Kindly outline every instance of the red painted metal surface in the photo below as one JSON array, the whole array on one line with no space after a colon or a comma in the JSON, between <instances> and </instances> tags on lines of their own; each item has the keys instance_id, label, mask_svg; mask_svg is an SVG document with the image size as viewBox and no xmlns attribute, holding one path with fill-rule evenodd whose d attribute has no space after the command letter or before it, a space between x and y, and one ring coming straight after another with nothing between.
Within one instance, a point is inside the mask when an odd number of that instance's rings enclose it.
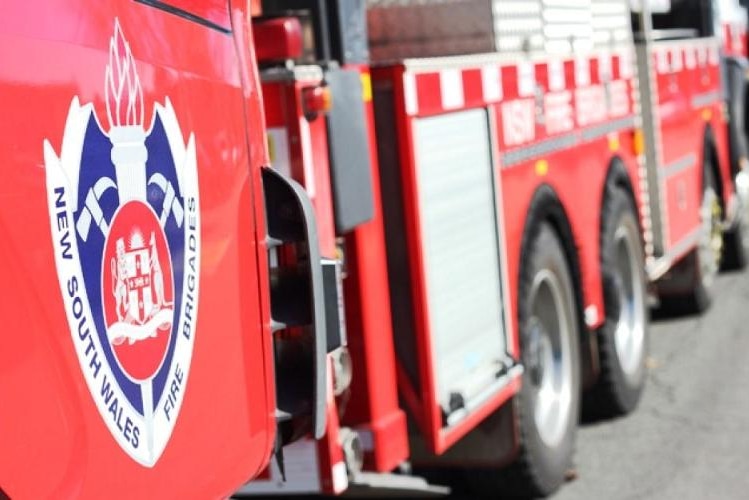
<instances>
[{"instance_id":1,"label":"red painted metal surface","mask_svg":"<svg viewBox=\"0 0 749 500\"><path fill-rule=\"evenodd\" d=\"M749 54L747 44L747 25L745 19L743 23L731 22L724 22L722 26L723 30L723 38L724 42L723 49L725 54L729 56L748 58Z\"/></svg>"},{"instance_id":2,"label":"red painted metal surface","mask_svg":"<svg viewBox=\"0 0 749 500\"><path fill-rule=\"evenodd\" d=\"M660 127L661 148L659 160L664 189L666 251L674 250L673 258L678 258L696 246L696 234L699 230L700 220L699 210L702 196L703 160L706 156L703 146L706 132L709 128L714 138L725 195L728 202L733 194L728 156L726 118L724 114L717 40L695 40L684 43L662 42L656 44L653 54L653 65L656 74L657 102Z\"/></svg>"},{"instance_id":3,"label":"red painted metal surface","mask_svg":"<svg viewBox=\"0 0 749 500\"><path fill-rule=\"evenodd\" d=\"M272 375L265 254L262 197L258 171L267 158L256 75L244 5L230 12L223 1L210 3L225 20L232 19L232 34L223 33L147 5L126 1L95 3L55 0L0 5L0 102L5 114L0 125L3 181L0 187L0 275L0 311L6 324L0 345L0 438L0 485L12 498L225 497L266 465L274 435ZM67 111L73 97L92 104L101 122L105 118L104 75L116 17L128 39L140 76L148 122L155 104L169 97L184 133L195 133L202 223L202 249L197 329L181 413L163 454L151 469L138 464L119 447L105 425L83 377L66 320L55 265L45 190L44 139L59 152Z\"/></svg>"},{"instance_id":4,"label":"red painted metal surface","mask_svg":"<svg viewBox=\"0 0 749 500\"><path fill-rule=\"evenodd\" d=\"M324 113L306 117L305 97L307 93L319 89L323 84L322 73L316 66L285 73L280 79L277 73L271 72L269 77L262 84L264 108L271 144L271 165L301 184L310 196L316 217L321 254L328 258L336 258L337 251L330 178L327 129ZM334 469L343 467L343 453L339 441L339 422L338 409L330 387L327 405L326 434L316 445L318 452L317 470L321 492L332 494L341 493L346 486L335 480ZM332 368L327 371L332 378Z\"/></svg>"},{"instance_id":5,"label":"red painted metal surface","mask_svg":"<svg viewBox=\"0 0 749 500\"><path fill-rule=\"evenodd\" d=\"M390 471L408 458L409 450L405 413L399 406L396 376L386 252L381 199L381 187L378 164L369 70L365 65L357 68L363 76L363 91L369 140L374 209L373 219L355 229L346 239L345 245L348 276L345 283L346 320L349 333L348 344L354 368L350 395L343 423L370 437L371 447L365 447L365 468L381 472Z\"/></svg>"},{"instance_id":6,"label":"red painted metal surface","mask_svg":"<svg viewBox=\"0 0 749 500\"><path fill-rule=\"evenodd\" d=\"M231 20L229 11L225 0L161 0L164 5L178 9L189 13L222 28L227 29L231 29Z\"/></svg>"},{"instance_id":7,"label":"red painted metal surface","mask_svg":"<svg viewBox=\"0 0 749 500\"><path fill-rule=\"evenodd\" d=\"M301 71L297 74L290 73L284 78L267 81L262 84L263 98L268 129L276 131L284 139L280 142L276 141L271 148L275 153L271 161L272 165L304 186L312 202L316 214L320 247L322 256L332 258L336 257L336 241L330 180L330 174L327 139L327 127L323 113L311 118L305 116L303 90L322 85L322 72L314 71Z\"/></svg>"},{"instance_id":8,"label":"red painted metal surface","mask_svg":"<svg viewBox=\"0 0 749 500\"><path fill-rule=\"evenodd\" d=\"M338 436L340 425L352 427L373 445L365 447L365 467L370 470L389 471L408 458L408 445L405 413L399 408L395 373L384 233L379 193L380 187L377 163L370 89L364 89L366 116L369 123L375 216L345 238L345 248L347 277L344 281L348 346L355 369L350 390L344 397L346 401L341 423L337 401L331 399L329 403L327 435L318 443L320 488L327 494L339 493L340 486L334 480L333 468L343 460ZM332 205L328 168L327 131L322 114L311 121L304 117L303 90L318 86L322 81L312 72L299 67L295 76L289 73L288 78L271 79L263 84L263 90L266 118L271 137L274 166L296 179L311 193L321 235L321 246L329 256L336 256ZM362 73L366 84L369 75L366 67L360 67Z\"/></svg>"}]
</instances>

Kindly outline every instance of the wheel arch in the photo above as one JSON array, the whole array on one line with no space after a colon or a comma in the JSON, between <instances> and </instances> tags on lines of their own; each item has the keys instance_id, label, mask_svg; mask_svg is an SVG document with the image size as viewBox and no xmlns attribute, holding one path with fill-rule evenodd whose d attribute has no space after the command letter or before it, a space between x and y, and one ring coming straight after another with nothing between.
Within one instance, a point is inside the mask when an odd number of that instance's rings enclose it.
<instances>
[{"instance_id":1,"label":"wheel arch","mask_svg":"<svg viewBox=\"0 0 749 500\"><path fill-rule=\"evenodd\" d=\"M639 206L635 196L634 185L626 168L623 160L618 156L614 156L609 163L607 174L605 179L601 201L601 208L605 204L607 195L609 197L611 189L621 189L626 192L637 211L638 224L642 232L642 221ZM603 221L601 217L601 219L599 227L601 231L603 227Z\"/></svg>"},{"instance_id":2,"label":"wheel arch","mask_svg":"<svg viewBox=\"0 0 749 500\"><path fill-rule=\"evenodd\" d=\"M587 387L594 382L598 370L597 357L597 344L595 336L586 325L584 317L584 305L581 264L570 221L564 206L556 192L549 184L541 184L533 194L524 226L521 247L521 255L526 255L529 248L544 222L548 222L552 227L563 248L565 260L572 276L574 289L576 320L579 328L580 342L581 379L583 387ZM517 271L522 275L523 271L522 262Z\"/></svg>"},{"instance_id":3,"label":"wheel arch","mask_svg":"<svg viewBox=\"0 0 749 500\"><path fill-rule=\"evenodd\" d=\"M644 249L645 234L644 231L642 208L636 197L634 184L622 158L618 156L614 156L610 161L602 192L601 203L599 210L600 215L599 226L599 249L602 243L602 239L604 228L604 207L609 196L611 196L614 189L619 189L626 193L635 210L636 219L640 234L640 242Z\"/></svg>"}]
</instances>

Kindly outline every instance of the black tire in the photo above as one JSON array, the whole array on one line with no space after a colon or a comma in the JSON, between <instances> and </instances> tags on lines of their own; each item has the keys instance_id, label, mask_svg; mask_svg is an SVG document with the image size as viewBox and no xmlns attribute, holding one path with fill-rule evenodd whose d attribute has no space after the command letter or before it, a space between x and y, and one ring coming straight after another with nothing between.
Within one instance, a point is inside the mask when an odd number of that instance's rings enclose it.
<instances>
[{"instance_id":1,"label":"black tire","mask_svg":"<svg viewBox=\"0 0 749 500\"><path fill-rule=\"evenodd\" d=\"M722 218L722 211L718 194L717 183L713 170L711 160L705 159L703 175L703 191L700 215L703 232L698 247L694 252L695 272L696 279L693 289L684 297L686 305L693 312L701 313L708 309L712 301L713 293L713 285L718 273L723 251Z\"/></svg>"},{"instance_id":2,"label":"black tire","mask_svg":"<svg viewBox=\"0 0 749 500\"><path fill-rule=\"evenodd\" d=\"M747 230L746 226L748 217L743 211L739 216L742 220L736 222L736 225L724 234L724 251L723 260L721 264L721 269L728 271L745 269L749 260L747 253L747 248L745 243Z\"/></svg>"},{"instance_id":3,"label":"black tire","mask_svg":"<svg viewBox=\"0 0 749 500\"><path fill-rule=\"evenodd\" d=\"M646 368L645 363L647 355L649 314L646 295L646 281L642 241L635 207L628 193L620 188L609 187L604 201L601 230L601 266L605 311L605 322L598 332L600 372L596 383L585 396L584 409L586 416L599 417L612 417L629 413L635 409L640 399L646 381Z\"/></svg>"},{"instance_id":4,"label":"black tire","mask_svg":"<svg viewBox=\"0 0 749 500\"><path fill-rule=\"evenodd\" d=\"M532 497L550 495L562 485L573 466L573 456L580 411L581 387L580 348L580 335L573 278L562 246L551 224L543 222L535 226L523 246L520 276L518 309L520 330L521 357L525 368L521 390L516 400L520 441L520 451L514 464L500 471L488 470L469 471L469 483L477 496L486 497L501 495ZM546 383L560 373L559 396L549 410L549 426L538 425L542 403L541 387L551 387ZM551 361L560 370L549 370L549 364L543 365L544 360Z\"/></svg>"},{"instance_id":5,"label":"black tire","mask_svg":"<svg viewBox=\"0 0 749 500\"><path fill-rule=\"evenodd\" d=\"M740 171L736 176L734 180L734 185L736 189L740 205L739 212L731 228L724 233L724 250L723 259L721 265L721 270L741 270L746 268L749 263L749 173L745 171Z\"/></svg>"},{"instance_id":6,"label":"black tire","mask_svg":"<svg viewBox=\"0 0 749 500\"><path fill-rule=\"evenodd\" d=\"M745 68L736 62L729 59L727 63L728 102L730 119L728 123L729 141L732 161L738 163L732 170L733 184L740 202L740 210L736 221L732 221L732 226L724 235L725 250L721 266L721 270L737 270L744 269L749 261L749 206L749 176L744 164L749 153L749 143L747 135L747 114L749 110L747 95L747 85Z\"/></svg>"}]
</instances>

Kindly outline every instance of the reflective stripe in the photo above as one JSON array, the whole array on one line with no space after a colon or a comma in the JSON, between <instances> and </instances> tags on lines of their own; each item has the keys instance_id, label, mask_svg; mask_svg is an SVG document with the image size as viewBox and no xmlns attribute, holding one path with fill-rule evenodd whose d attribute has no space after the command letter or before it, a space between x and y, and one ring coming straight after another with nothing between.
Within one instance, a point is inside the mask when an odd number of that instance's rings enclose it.
<instances>
[{"instance_id":1,"label":"reflective stripe","mask_svg":"<svg viewBox=\"0 0 749 500\"><path fill-rule=\"evenodd\" d=\"M502 167L509 167L529 160L573 147L581 143L590 142L612 133L633 128L635 124L635 117L626 117L597 125L556 137L549 138L533 144L515 149L502 154Z\"/></svg>"},{"instance_id":2,"label":"reflective stripe","mask_svg":"<svg viewBox=\"0 0 749 500\"><path fill-rule=\"evenodd\" d=\"M527 161L536 157L545 155L572 147L578 143L577 133L572 133L561 136L544 140L534 144L507 152L502 155L502 165L507 167Z\"/></svg>"},{"instance_id":3,"label":"reflective stripe","mask_svg":"<svg viewBox=\"0 0 749 500\"><path fill-rule=\"evenodd\" d=\"M722 100L722 91L711 91L705 93L696 95L692 97L691 104L693 108L700 108L708 106Z\"/></svg>"},{"instance_id":4,"label":"reflective stripe","mask_svg":"<svg viewBox=\"0 0 749 500\"><path fill-rule=\"evenodd\" d=\"M697 158L694 153L690 153L666 165L662 169L663 175L665 178L669 178L693 166L697 163Z\"/></svg>"},{"instance_id":5,"label":"reflective stripe","mask_svg":"<svg viewBox=\"0 0 749 500\"><path fill-rule=\"evenodd\" d=\"M635 124L635 117L626 117L622 118L586 128L581 131L581 134L583 141L591 141L621 130L626 129L634 128Z\"/></svg>"}]
</instances>

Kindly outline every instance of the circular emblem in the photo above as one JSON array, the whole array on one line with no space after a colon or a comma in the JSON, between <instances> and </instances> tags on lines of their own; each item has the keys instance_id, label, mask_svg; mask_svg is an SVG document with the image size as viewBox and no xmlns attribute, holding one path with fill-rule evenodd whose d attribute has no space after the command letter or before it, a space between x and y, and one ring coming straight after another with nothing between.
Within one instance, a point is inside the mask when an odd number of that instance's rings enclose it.
<instances>
[{"instance_id":1,"label":"circular emblem","mask_svg":"<svg viewBox=\"0 0 749 500\"><path fill-rule=\"evenodd\" d=\"M139 201L131 201L120 207L114 216L105 245L102 266L102 299L108 338L117 361L125 374L136 382L148 380L156 374L164 360L171 335L174 310L172 268L168 244L155 214L151 208Z\"/></svg>"}]
</instances>

